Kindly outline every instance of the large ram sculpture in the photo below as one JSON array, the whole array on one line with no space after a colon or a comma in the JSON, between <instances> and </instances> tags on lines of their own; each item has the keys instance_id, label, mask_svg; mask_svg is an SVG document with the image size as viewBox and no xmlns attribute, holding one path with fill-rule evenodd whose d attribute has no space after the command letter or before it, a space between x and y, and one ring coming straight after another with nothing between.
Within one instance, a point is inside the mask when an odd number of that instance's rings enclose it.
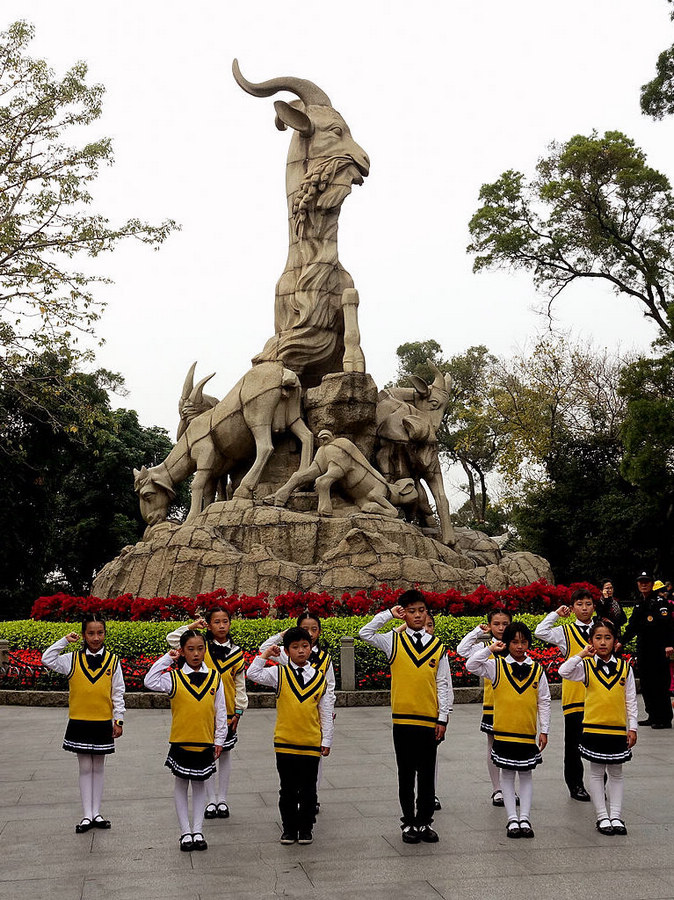
<instances>
[{"instance_id":1,"label":"large ram sculpture","mask_svg":"<svg viewBox=\"0 0 674 900\"><path fill-rule=\"evenodd\" d=\"M244 375L223 400L190 420L186 425L177 443L163 462L151 468L134 469L134 488L139 495L142 517L151 526L166 519L170 502L174 499L176 486L195 473L191 488L191 505L186 522L192 521L214 499L218 483L236 465L254 456L255 460L234 494L235 498L251 498L273 449L272 434L290 430L301 442L300 468L307 468L311 462L314 437L300 417L301 388L297 375L279 362L266 362L255 366ZM190 398L194 407L203 402L201 395ZM195 390L203 391L204 379Z\"/></svg>"},{"instance_id":2,"label":"large ram sculpture","mask_svg":"<svg viewBox=\"0 0 674 900\"><path fill-rule=\"evenodd\" d=\"M353 139L347 123L332 106L329 97L311 81L294 77L279 77L257 84L245 80L235 59L232 72L238 84L252 96L267 97L286 90L300 98L290 103L280 100L274 102L278 129L292 128L293 132L287 159L286 178L289 224L289 252L284 270L276 286L275 301L275 333L252 363L278 359L299 375L303 388L317 386L325 374L343 371L344 337L343 294L354 287L352 278L339 262L337 242L338 222L341 205L354 184L361 184L369 172L370 162L366 153Z\"/></svg>"}]
</instances>

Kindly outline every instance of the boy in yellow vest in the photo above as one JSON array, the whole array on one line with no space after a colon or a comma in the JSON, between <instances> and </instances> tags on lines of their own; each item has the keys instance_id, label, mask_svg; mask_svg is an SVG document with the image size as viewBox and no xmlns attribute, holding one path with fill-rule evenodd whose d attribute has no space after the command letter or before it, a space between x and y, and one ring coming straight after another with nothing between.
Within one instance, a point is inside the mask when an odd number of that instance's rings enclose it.
<instances>
[{"instance_id":1,"label":"boy in yellow vest","mask_svg":"<svg viewBox=\"0 0 674 900\"><path fill-rule=\"evenodd\" d=\"M398 605L377 615L360 630L358 637L385 652L391 671L391 700L393 724L393 740L398 772L399 797L402 813L402 839L404 843L437 842L439 837L432 827L435 799L435 770L437 745L444 737L453 701L451 676L444 646L438 638L426 632L427 609L424 595L419 590L408 590L400 596ZM401 632L376 633L394 618L402 620L407 627Z\"/></svg>"},{"instance_id":2,"label":"boy in yellow vest","mask_svg":"<svg viewBox=\"0 0 674 900\"><path fill-rule=\"evenodd\" d=\"M287 630L283 636L283 646L289 660L287 665L265 666L270 657L278 657L281 651L278 645L268 647L254 659L247 671L249 680L275 688L277 700L277 715L274 736L277 769L280 781L279 808L282 824L281 844L312 844L316 809L318 767L321 756L329 756L333 733L334 694L328 692L325 675L308 662L312 650L310 635L304 628L295 627Z\"/></svg>"},{"instance_id":3,"label":"boy in yellow vest","mask_svg":"<svg viewBox=\"0 0 674 900\"><path fill-rule=\"evenodd\" d=\"M535 637L558 647L566 660L582 651L588 643L590 629L595 611L595 604L591 593L585 589L580 589L573 592L570 606L562 605L555 611L548 614L535 629ZM562 684L562 707L564 718L564 776L571 798L583 802L590 802L590 796L584 786L584 772L579 747L582 731L585 690L583 683L564 680ZM577 621L557 626L558 620L568 618L572 612Z\"/></svg>"}]
</instances>

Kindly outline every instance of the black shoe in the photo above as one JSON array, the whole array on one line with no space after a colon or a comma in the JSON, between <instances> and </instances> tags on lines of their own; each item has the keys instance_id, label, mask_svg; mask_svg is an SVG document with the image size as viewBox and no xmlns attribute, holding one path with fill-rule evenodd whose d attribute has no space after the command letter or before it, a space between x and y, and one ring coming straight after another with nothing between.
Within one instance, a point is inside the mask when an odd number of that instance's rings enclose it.
<instances>
[{"instance_id":1,"label":"black shoe","mask_svg":"<svg viewBox=\"0 0 674 900\"><path fill-rule=\"evenodd\" d=\"M655 723L651 723L651 728L656 730L665 729L672 729L672 722L657 722Z\"/></svg>"},{"instance_id":2,"label":"black shoe","mask_svg":"<svg viewBox=\"0 0 674 900\"><path fill-rule=\"evenodd\" d=\"M652 723L649 717L645 719L641 720L638 721L638 725L643 727L650 726Z\"/></svg>"},{"instance_id":3,"label":"black shoe","mask_svg":"<svg viewBox=\"0 0 674 900\"><path fill-rule=\"evenodd\" d=\"M520 837L525 838L534 838L534 832L529 821L526 819L521 819L519 822L520 833Z\"/></svg>"},{"instance_id":4,"label":"black shoe","mask_svg":"<svg viewBox=\"0 0 674 900\"><path fill-rule=\"evenodd\" d=\"M610 819L606 817L596 821L596 828L601 834L608 835L613 835L614 831Z\"/></svg>"},{"instance_id":5,"label":"black shoe","mask_svg":"<svg viewBox=\"0 0 674 900\"><path fill-rule=\"evenodd\" d=\"M111 829L111 822L105 819L100 815L95 816L92 822L92 827L99 829Z\"/></svg>"},{"instance_id":6,"label":"black shoe","mask_svg":"<svg viewBox=\"0 0 674 900\"><path fill-rule=\"evenodd\" d=\"M216 810L216 814L217 818L225 819L230 817L230 813L228 805L224 802L218 802Z\"/></svg>"},{"instance_id":7,"label":"black shoe","mask_svg":"<svg viewBox=\"0 0 674 900\"><path fill-rule=\"evenodd\" d=\"M441 802L437 796L435 796L434 801L434 810L441 810L442 808Z\"/></svg>"},{"instance_id":8,"label":"black shoe","mask_svg":"<svg viewBox=\"0 0 674 900\"><path fill-rule=\"evenodd\" d=\"M208 849L208 845L202 833L198 832L193 835L193 844L192 849L195 851L204 851Z\"/></svg>"},{"instance_id":9,"label":"black shoe","mask_svg":"<svg viewBox=\"0 0 674 900\"><path fill-rule=\"evenodd\" d=\"M517 820L512 820L508 822L506 829L506 834L508 838L517 839L521 838L522 835L520 825Z\"/></svg>"},{"instance_id":10,"label":"black shoe","mask_svg":"<svg viewBox=\"0 0 674 900\"><path fill-rule=\"evenodd\" d=\"M280 838L280 843L284 845L289 845L294 844L297 840L297 835L298 834L284 831Z\"/></svg>"},{"instance_id":11,"label":"black shoe","mask_svg":"<svg viewBox=\"0 0 674 900\"><path fill-rule=\"evenodd\" d=\"M209 820L216 818L217 814L217 808L215 803L208 803L204 811L204 818Z\"/></svg>"},{"instance_id":12,"label":"black shoe","mask_svg":"<svg viewBox=\"0 0 674 900\"><path fill-rule=\"evenodd\" d=\"M298 843L301 845L307 845L313 843L313 836L312 831L300 831L298 837Z\"/></svg>"},{"instance_id":13,"label":"black shoe","mask_svg":"<svg viewBox=\"0 0 674 900\"><path fill-rule=\"evenodd\" d=\"M613 831L613 835L627 835L627 830L624 821L615 817L614 819L611 819L611 824Z\"/></svg>"},{"instance_id":14,"label":"black shoe","mask_svg":"<svg viewBox=\"0 0 674 900\"><path fill-rule=\"evenodd\" d=\"M408 825L403 827L402 832L402 842L410 844L418 844L420 841L420 837L418 831L416 827L412 825Z\"/></svg>"},{"instance_id":15,"label":"black shoe","mask_svg":"<svg viewBox=\"0 0 674 900\"><path fill-rule=\"evenodd\" d=\"M591 798L589 794L582 785L570 790L570 797L575 800L582 802L590 802Z\"/></svg>"},{"instance_id":16,"label":"black shoe","mask_svg":"<svg viewBox=\"0 0 674 900\"><path fill-rule=\"evenodd\" d=\"M418 826L417 830L420 840L424 842L431 843L435 843L439 841L439 837L437 833L428 825Z\"/></svg>"},{"instance_id":17,"label":"black shoe","mask_svg":"<svg viewBox=\"0 0 674 900\"><path fill-rule=\"evenodd\" d=\"M93 826L92 820L85 816L75 827L75 833L84 833L89 831Z\"/></svg>"},{"instance_id":18,"label":"black shoe","mask_svg":"<svg viewBox=\"0 0 674 900\"><path fill-rule=\"evenodd\" d=\"M184 852L190 852L194 849L194 845L193 838L192 834L187 833L180 836L180 850Z\"/></svg>"},{"instance_id":19,"label":"black shoe","mask_svg":"<svg viewBox=\"0 0 674 900\"><path fill-rule=\"evenodd\" d=\"M493 792L491 796L492 805L498 807L504 807L504 800L503 795L501 790L496 790L498 791Z\"/></svg>"},{"instance_id":20,"label":"black shoe","mask_svg":"<svg viewBox=\"0 0 674 900\"><path fill-rule=\"evenodd\" d=\"M320 812L320 808L321 806L320 802L317 801L316 804L314 812L315 812L315 816L318 816Z\"/></svg>"}]
</instances>

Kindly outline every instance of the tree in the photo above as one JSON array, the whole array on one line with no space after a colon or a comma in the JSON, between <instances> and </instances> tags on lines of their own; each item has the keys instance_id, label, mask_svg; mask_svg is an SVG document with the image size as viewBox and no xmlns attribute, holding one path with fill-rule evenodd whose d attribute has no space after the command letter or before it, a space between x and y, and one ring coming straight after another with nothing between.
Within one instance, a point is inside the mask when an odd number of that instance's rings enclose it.
<instances>
[{"instance_id":1,"label":"tree","mask_svg":"<svg viewBox=\"0 0 674 900\"><path fill-rule=\"evenodd\" d=\"M666 342L674 340L674 270L671 263L674 246L674 199L667 177L647 165L645 154L621 132L609 131L601 138L594 132L588 137L577 135L563 144L551 144L549 154L537 163L537 175L529 182L523 174L509 169L495 183L482 185L479 197L482 204L468 225L473 239L467 250L475 255L474 270L503 267L532 271L536 287L547 292L551 302L569 285L579 279L597 279L611 285L617 294L626 294L641 302L645 315L655 322Z\"/></svg>"},{"instance_id":2,"label":"tree","mask_svg":"<svg viewBox=\"0 0 674 900\"><path fill-rule=\"evenodd\" d=\"M649 82L642 86L640 100L642 112L655 119L661 119L674 112L674 45L661 52L657 59L655 77ZM670 13L670 18L674 21L674 11ZM674 0L667 0L671 5Z\"/></svg>"},{"instance_id":3,"label":"tree","mask_svg":"<svg viewBox=\"0 0 674 900\"><path fill-rule=\"evenodd\" d=\"M20 361L50 349L67 356L74 365L85 355L77 346L77 333L91 333L103 305L95 299L90 286L107 278L74 268L70 261L79 256L95 257L131 237L157 248L176 226L170 219L155 227L135 218L113 227L102 214L87 212L93 200L88 188L98 175L101 166L113 164L112 144L107 137L77 145L67 144L69 133L90 125L100 116L103 86L86 84L87 66L78 62L59 80L44 60L30 58L25 52L35 30L21 20L0 34L0 348L0 377L20 389L26 370ZM41 398L38 383L27 393L42 415L52 408L49 397Z\"/></svg>"}]
</instances>

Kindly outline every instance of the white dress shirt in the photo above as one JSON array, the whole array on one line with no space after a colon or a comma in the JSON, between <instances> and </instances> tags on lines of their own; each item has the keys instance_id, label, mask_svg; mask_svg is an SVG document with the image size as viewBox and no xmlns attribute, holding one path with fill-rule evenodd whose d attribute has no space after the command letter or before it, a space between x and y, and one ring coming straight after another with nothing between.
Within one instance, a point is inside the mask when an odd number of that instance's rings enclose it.
<instances>
[{"instance_id":1,"label":"white dress shirt","mask_svg":"<svg viewBox=\"0 0 674 900\"><path fill-rule=\"evenodd\" d=\"M478 625L464 637L458 645L456 651L458 655L467 658L481 648L494 642L495 638L490 632L486 632Z\"/></svg>"},{"instance_id":2,"label":"white dress shirt","mask_svg":"<svg viewBox=\"0 0 674 900\"><path fill-rule=\"evenodd\" d=\"M466 669L470 672L488 678L493 682L496 675L496 662L493 656L491 647L487 646L475 651L466 661ZM544 671L541 666L541 676L539 680L537 691L537 706L539 726L539 732L547 735L549 731L551 702L551 698L548 681ZM512 664L517 661L509 654L504 658L506 663ZM522 663L532 666L535 662L526 655Z\"/></svg>"},{"instance_id":3,"label":"white dress shirt","mask_svg":"<svg viewBox=\"0 0 674 900\"><path fill-rule=\"evenodd\" d=\"M171 667L174 661L172 657L167 653L156 661L147 673L144 679L145 687L152 691L157 691L170 694L172 687L171 673L167 669ZM221 679L218 678L218 684L215 696L215 721L214 744L218 746L224 746L227 734L227 715L225 699ZM206 673L210 672L208 668L203 662L198 670L194 670L185 662L181 670L186 676L196 671Z\"/></svg>"},{"instance_id":4,"label":"white dress shirt","mask_svg":"<svg viewBox=\"0 0 674 900\"><path fill-rule=\"evenodd\" d=\"M333 724L334 694L330 694L327 689L318 703L321 731L321 746L328 747L332 746L334 726ZM266 666L266 660L259 655L251 662L246 675L252 681L278 690L278 666ZM307 663L301 668L305 684L311 679L316 670ZM300 668L294 664L290 663L294 669Z\"/></svg>"},{"instance_id":5,"label":"white dress shirt","mask_svg":"<svg viewBox=\"0 0 674 900\"><path fill-rule=\"evenodd\" d=\"M436 670L436 680L438 704L438 724L448 725L449 716L452 711L454 698L451 672L446 652L443 652ZM379 629L394 618L390 610L386 610L375 615L373 619L359 630L359 637L366 642L378 648L386 654L387 659L391 657L393 642L393 632L379 633ZM423 629L419 631L406 627L406 634L411 637L416 634L421 634L422 647L434 638Z\"/></svg>"},{"instance_id":6,"label":"white dress shirt","mask_svg":"<svg viewBox=\"0 0 674 900\"><path fill-rule=\"evenodd\" d=\"M59 639L42 653L42 664L62 675L68 675L72 665L73 652L61 654L61 651L71 643L64 637ZM125 703L124 699L125 685L120 661L112 672L111 685L111 693L113 709L113 720L122 722L125 714ZM103 656L106 647L102 647L95 655L86 649L87 656Z\"/></svg>"},{"instance_id":7,"label":"white dress shirt","mask_svg":"<svg viewBox=\"0 0 674 900\"><path fill-rule=\"evenodd\" d=\"M242 713L248 708L249 702L245 682L245 666L234 676L235 690L235 708ZM180 639L183 633L188 630L188 625L184 625L166 635L166 639L169 646L173 649L180 649ZM226 648L231 652L236 646L229 637L225 642L220 642L211 637L208 639L218 646Z\"/></svg>"},{"instance_id":8,"label":"white dress shirt","mask_svg":"<svg viewBox=\"0 0 674 900\"><path fill-rule=\"evenodd\" d=\"M628 723L627 727L629 731L638 731L638 708L635 681L632 670L629 666L625 687L625 700ZM585 680L584 658L579 655L575 655L562 663L559 667L560 676L569 680L581 682ZM595 654L594 659L598 664L603 661ZM616 661L612 654L609 661Z\"/></svg>"},{"instance_id":9,"label":"white dress shirt","mask_svg":"<svg viewBox=\"0 0 674 900\"><path fill-rule=\"evenodd\" d=\"M548 643L558 647L564 656L567 652L567 644L563 626L555 626L555 624L561 617L554 611L546 616L537 626L534 633L536 637ZM586 623L574 622L580 627L585 627ZM587 623L588 627L592 623ZM587 639L589 642L589 635Z\"/></svg>"},{"instance_id":10,"label":"white dress shirt","mask_svg":"<svg viewBox=\"0 0 674 900\"><path fill-rule=\"evenodd\" d=\"M334 668L331 660L325 672L327 688L334 698L336 684ZM281 645L283 640L282 633L277 633L264 641L260 646L260 653L272 646ZM280 665L288 665L288 656L284 648L281 648L281 653L272 659ZM312 652L318 653L319 649L318 645L313 645Z\"/></svg>"}]
</instances>

